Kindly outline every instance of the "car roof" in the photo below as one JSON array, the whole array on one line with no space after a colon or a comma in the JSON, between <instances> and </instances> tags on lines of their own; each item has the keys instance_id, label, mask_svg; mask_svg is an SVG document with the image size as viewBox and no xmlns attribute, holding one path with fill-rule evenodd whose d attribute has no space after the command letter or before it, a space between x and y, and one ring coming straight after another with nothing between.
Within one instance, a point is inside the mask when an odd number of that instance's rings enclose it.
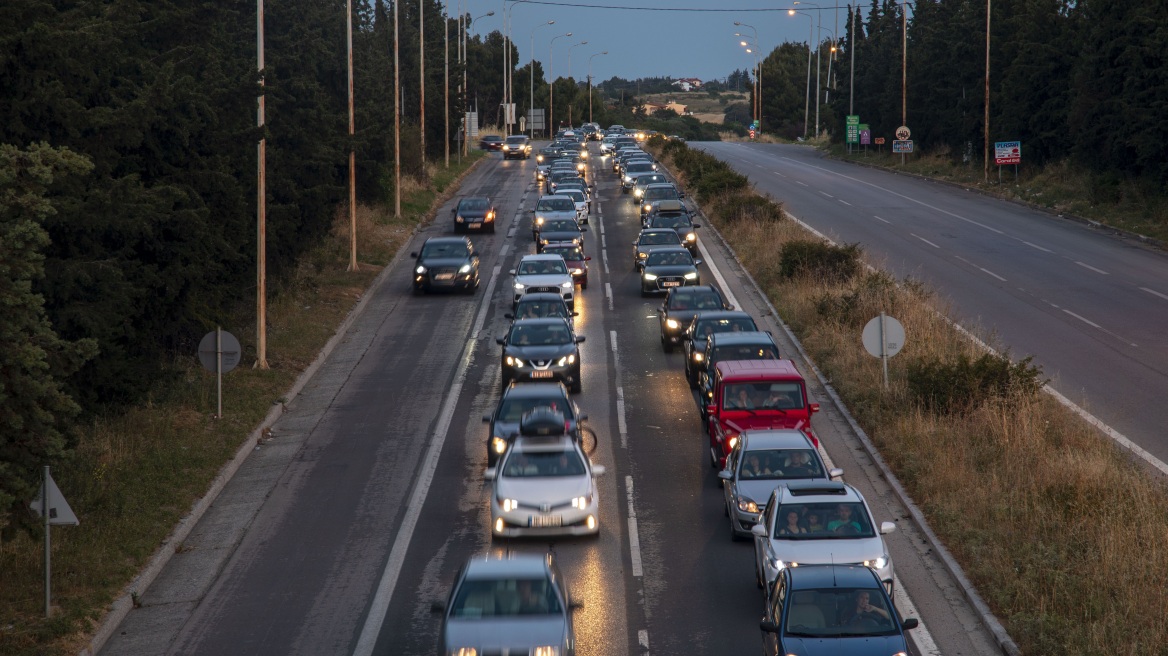
<instances>
[{"instance_id":1,"label":"car roof","mask_svg":"<svg viewBox=\"0 0 1168 656\"><path fill-rule=\"evenodd\" d=\"M848 484L838 481L797 479L788 481L780 488L776 492L781 501L792 502L796 500L807 503L826 502L859 502L864 501L862 495Z\"/></svg>"},{"instance_id":2,"label":"car roof","mask_svg":"<svg viewBox=\"0 0 1168 656\"><path fill-rule=\"evenodd\" d=\"M424 244L434 243L439 244L449 243L450 244L462 244L464 245L470 240L466 237L439 236L435 237L430 237L425 240Z\"/></svg>"},{"instance_id":3,"label":"car roof","mask_svg":"<svg viewBox=\"0 0 1168 656\"><path fill-rule=\"evenodd\" d=\"M561 433L557 435L543 436L519 435L512 441L511 449L515 452L560 452L566 450L575 451L575 445L574 438L568 434Z\"/></svg>"},{"instance_id":4,"label":"car roof","mask_svg":"<svg viewBox=\"0 0 1168 656\"><path fill-rule=\"evenodd\" d=\"M532 254L524 255L519 262L532 261L538 261L559 260L563 259L559 254L544 254Z\"/></svg>"},{"instance_id":5,"label":"car roof","mask_svg":"<svg viewBox=\"0 0 1168 656\"><path fill-rule=\"evenodd\" d=\"M512 327L540 325L558 325L567 326L567 319L560 317L530 317L528 318L518 318L513 321Z\"/></svg>"},{"instance_id":6,"label":"car roof","mask_svg":"<svg viewBox=\"0 0 1168 656\"><path fill-rule=\"evenodd\" d=\"M871 568L858 565L825 565L804 565L787 569L793 591L811 589L821 589L837 587L846 588L858 588L881 589L881 585L876 575Z\"/></svg>"},{"instance_id":7,"label":"car roof","mask_svg":"<svg viewBox=\"0 0 1168 656\"><path fill-rule=\"evenodd\" d=\"M764 331L743 331L716 333L709 337L714 340L714 345L731 345L765 343L771 344L775 343L772 335Z\"/></svg>"},{"instance_id":8,"label":"car roof","mask_svg":"<svg viewBox=\"0 0 1168 656\"><path fill-rule=\"evenodd\" d=\"M803 431L796 429L763 429L759 430L747 430L741 432L742 451L755 450L794 448L815 448L810 439Z\"/></svg>"},{"instance_id":9,"label":"car roof","mask_svg":"<svg viewBox=\"0 0 1168 656\"><path fill-rule=\"evenodd\" d=\"M558 248L580 250L582 255L582 250L579 244L568 241L559 241L555 242L550 242L544 245L545 252L548 249L554 249ZM554 294L558 297L559 297L559 294Z\"/></svg>"},{"instance_id":10,"label":"car roof","mask_svg":"<svg viewBox=\"0 0 1168 656\"><path fill-rule=\"evenodd\" d=\"M676 189L676 186L674 184L666 182L653 182L645 186L645 190L646 192L651 189Z\"/></svg>"},{"instance_id":11,"label":"car roof","mask_svg":"<svg viewBox=\"0 0 1168 656\"><path fill-rule=\"evenodd\" d=\"M566 389L561 382L514 382L504 392L504 397L511 398L543 398L554 395L561 395L566 399L569 397Z\"/></svg>"},{"instance_id":12,"label":"car roof","mask_svg":"<svg viewBox=\"0 0 1168 656\"><path fill-rule=\"evenodd\" d=\"M524 577L540 577L549 575L549 556L538 554L509 552L504 554L488 554L471 558L467 563L465 579L491 579L505 576Z\"/></svg>"},{"instance_id":13,"label":"car roof","mask_svg":"<svg viewBox=\"0 0 1168 656\"><path fill-rule=\"evenodd\" d=\"M717 362L716 367L721 372L723 381L745 381L756 380L766 377L784 377L794 380L804 380L801 374L790 360L780 359L765 359L763 360L728 360ZM721 334L744 334L742 333L717 333Z\"/></svg>"}]
</instances>

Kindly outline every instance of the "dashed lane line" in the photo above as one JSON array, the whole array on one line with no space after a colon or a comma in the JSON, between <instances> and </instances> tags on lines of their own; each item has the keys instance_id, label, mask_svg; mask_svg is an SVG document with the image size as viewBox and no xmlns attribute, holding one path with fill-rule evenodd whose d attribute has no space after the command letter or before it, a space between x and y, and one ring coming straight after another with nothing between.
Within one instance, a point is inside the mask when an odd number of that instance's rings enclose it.
<instances>
[{"instance_id":1,"label":"dashed lane line","mask_svg":"<svg viewBox=\"0 0 1168 656\"><path fill-rule=\"evenodd\" d=\"M929 240L919 236L914 233L910 233L910 235L927 244L933 247L933 248L940 249L938 245L934 243Z\"/></svg>"}]
</instances>

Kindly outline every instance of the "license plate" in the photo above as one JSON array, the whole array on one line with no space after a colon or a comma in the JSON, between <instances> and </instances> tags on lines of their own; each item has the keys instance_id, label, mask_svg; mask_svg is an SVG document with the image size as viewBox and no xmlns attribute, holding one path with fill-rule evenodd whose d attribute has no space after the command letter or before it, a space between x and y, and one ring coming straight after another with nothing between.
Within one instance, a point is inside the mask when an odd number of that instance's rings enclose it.
<instances>
[{"instance_id":1,"label":"license plate","mask_svg":"<svg viewBox=\"0 0 1168 656\"><path fill-rule=\"evenodd\" d=\"M466 224L468 228L477 229L482 227L482 223L478 222L472 222Z\"/></svg>"},{"instance_id":2,"label":"license plate","mask_svg":"<svg viewBox=\"0 0 1168 656\"><path fill-rule=\"evenodd\" d=\"M540 379L547 378L553 378L554 374L551 370L536 370L531 372L531 377Z\"/></svg>"},{"instance_id":3,"label":"license plate","mask_svg":"<svg viewBox=\"0 0 1168 656\"><path fill-rule=\"evenodd\" d=\"M532 516L530 519L530 527L534 528L553 527L557 527L562 526L562 516L558 515L551 515L547 516Z\"/></svg>"},{"instance_id":4,"label":"license plate","mask_svg":"<svg viewBox=\"0 0 1168 656\"><path fill-rule=\"evenodd\" d=\"M662 283L662 287L675 287L680 286L680 282L676 281L663 281Z\"/></svg>"},{"instance_id":5,"label":"license plate","mask_svg":"<svg viewBox=\"0 0 1168 656\"><path fill-rule=\"evenodd\" d=\"M453 273L440 273L435 275L435 280L451 280L455 277Z\"/></svg>"}]
</instances>

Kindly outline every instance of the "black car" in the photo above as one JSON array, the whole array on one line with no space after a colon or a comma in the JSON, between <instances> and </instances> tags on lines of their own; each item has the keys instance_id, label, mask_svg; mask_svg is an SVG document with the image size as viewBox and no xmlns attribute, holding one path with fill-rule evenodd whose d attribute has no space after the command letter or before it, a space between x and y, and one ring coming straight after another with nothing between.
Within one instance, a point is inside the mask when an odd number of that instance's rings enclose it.
<instances>
[{"instance_id":1,"label":"black car","mask_svg":"<svg viewBox=\"0 0 1168 656\"><path fill-rule=\"evenodd\" d=\"M498 151L502 150L503 142L503 137L496 135L485 135L480 139L479 149L487 151Z\"/></svg>"},{"instance_id":2,"label":"black car","mask_svg":"<svg viewBox=\"0 0 1168 656\"><path fill-rule=\"evenodd\" d=\"M634 248L633 256L634 270L640 272L645 260L653 249L667 247L683 245L676 232L671 229L642 230L633 244Z\"/></svg>"},{"instance_id":3,"label":"black car","mask_svg":"<svg viewBox=\"0 0 1168 656\"><path fill-rule=\"evenodd\" d=\"M521 418L529 411L536 408L549 408L563 415L567 433L579 440L581 436L579 423L587 419L587 415L580 413L578 407L569 398L567 389L560 383L513 383L505 388L495 411L482 417L483 422L490 425L486 444L488 467L493 467L506 449L508 444L519 431Z\"/></svg>"},{"instance_id":4,"label":"black car","mask_svg":"<svg viewBox=\"0 0 1168 656\"><path fill-rule=\"evenodd\" d=\"M463 197L451 211L453 216L455 233L481 229L494 233L495 229L496 209L488 197Z\"/></svg>"},{"instance_id":5,"label":"black car","mask_svg":"<svg viewBox=\"0 0 1168 656\"><path fill-rule=\"evenodd\" d=\"M708 337L714 333L737 332L754 332L759 330L753 318L747 312L728 310L706 311L697 313L682 337L683 350L685 354L685 374L691 388L698 387L699 372L704 366L705 348Z\"/></svg>"},{"instance_id":6,"label":"black car","mask_svg":"<svg viewBox=\"0 0 1168 656\"><path fill-rule=\"evenodd\" d=\"M698 404L704 421L706 417L706 407L708 400L712 398L714 375L718 362L730 360L747 360L780 359L782 354L770 333L762 331L748 332L738 332L712 333L707 339L702 364L698 372L699 395L705 402Z\"/></svg>"},{"instance_id":7,"label":"black car","mask_svg":"<svg viewBox=\"0 0 1168 656\"><path fill-rule=\"evenodd\" d=\"M641 275L641 292L643 296L652 292L663 291L678 287L700 285L700 275L697 268L701 263L701 259L695 260L689 251L683 247L664 247L651 250L644 262Z\"/></svg>"},{"instance_id":8,"label":"black car","mask_svg":"<svg viewBox=\"0 0 1168 656\"><path fill-rule=\"evenodd\" d=\"M684 197L684 193L679 191L676 186L670 183L654 183L643 187L644 191L640 197L634 200L640 203L640 212L643 217L664 201L679 201Z\"/></svg>"},{"instance_id":9,"label":"black car","mask_svg":"<svg viewBox=\"0 0 1168 656\"><path fill-rule=\"evenodd\" d=\"M573 393L578 393L582 390L580 353L578 344L584 341L584 336L576 336L566 320L559 318L543 318L539 319L516 319L506 335L495 340L503 347L501 363L501 382L504 389L513 381L559 381L568 386Z\"/></svg>"},{"instance_id":10,"label":"black car","mask_svg":"<svg viewBox=\"0 0 1168 656\"><path fill-rule=\"evenodd\" d=\"M722 295L716 288L709 286L689 286L671 288L658 314L662 345L665 352L671 352L676 344L680 343L682 333L698 312L712 310L730 310L734 307L727 303Z\"/></svg>"},{"instance_id":11,"label":"black car","mask_svg":"<svg viewBox=\"0 0 1168 656\"><path fill-rule=\"evenodd\" d=\"M696 256L698 250L696 234L695 230L702 226L697 223L693 222L690 214L679 201L663 201L659 204L665 207L659 207L648 215L645 224L645 229L672 229L677 233L680 240L691 253ZM681 209L672 209L674 205L679 206Z\"/></svg>"},{"instance_id":12,"label":"black car","mask_svg":"<svg viewBox=\"0 0 1168 656\"><path fill-rule=\"evenodd\" d=\"M587 231L587 227L580 226L575 219L561 218L549 218L537 226L536 237L536 249L537 253L543 252L543 247L552 242L567 242L582 246L584 242L583 232Z\"/></svg>"},{"instance_id":13,"label":"black car","mask_svg":"<svg viewBox=\"0 0 1168 656\"><path fill-rule=\"evenodd\" d=\"M571 310L559 293L534 292L526 294L516 303L513 312L504 313L505 318L514 320L519 319L554 317L565 318L574 330L574 317L578 316L578 312Z\"/></svg>"},{"instance_id":14,"label":"black car","mask_svg":"<svg viewBox=\"0 0 1168 656\"><path fill-rule=\"evenodd\" d=\"M526 159L530 158L532 150L531 144L527 136L523 135L513 135L507 137L502 146L503 155L504 159Z\"/></svg>"},{"instance_id":15,"label":"black car","mask_svg":"<svg viewBox=\"0 0 1168 656\"><path fill-rule=\"evenodd\" d=\"M901 619L889 595L873 571L863 565L805 565L797 567L784 567L766 593L765 611L759 626L763 633L764 655L799 654L805 656L880 656L909 653L905 633L920 625L916 618Z\"/></svg>"},{"instance_id":16,"label":"black car","mask_svg":"<svg viewBox=\"0 0 1168 656\"><path fill-rule=\"evenodd\" d=\"M413 271L413 292L419 294L430 291L459 289L472 294L479 285L479 265L480 257L470 239L466 237L431 237L424 242L420 251L410 253L416 259Z\"/></svg>"}]
</instances>

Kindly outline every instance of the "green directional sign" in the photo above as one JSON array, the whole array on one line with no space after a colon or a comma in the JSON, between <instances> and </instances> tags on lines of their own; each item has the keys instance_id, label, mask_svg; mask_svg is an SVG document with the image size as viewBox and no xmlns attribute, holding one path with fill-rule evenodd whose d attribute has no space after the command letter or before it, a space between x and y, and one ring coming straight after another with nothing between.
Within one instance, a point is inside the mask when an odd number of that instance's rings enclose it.
<instances>
[{"instance_id":1,"label":"green directional sign","mask_svg":"<svg viewBox=\"0 0 1168 656\"><path fill-rule=\"evenodd\" d=\"M846 115L846 143L850 144L859 143L860 121L859 115Z\"/></svg>"}]
</instances>

